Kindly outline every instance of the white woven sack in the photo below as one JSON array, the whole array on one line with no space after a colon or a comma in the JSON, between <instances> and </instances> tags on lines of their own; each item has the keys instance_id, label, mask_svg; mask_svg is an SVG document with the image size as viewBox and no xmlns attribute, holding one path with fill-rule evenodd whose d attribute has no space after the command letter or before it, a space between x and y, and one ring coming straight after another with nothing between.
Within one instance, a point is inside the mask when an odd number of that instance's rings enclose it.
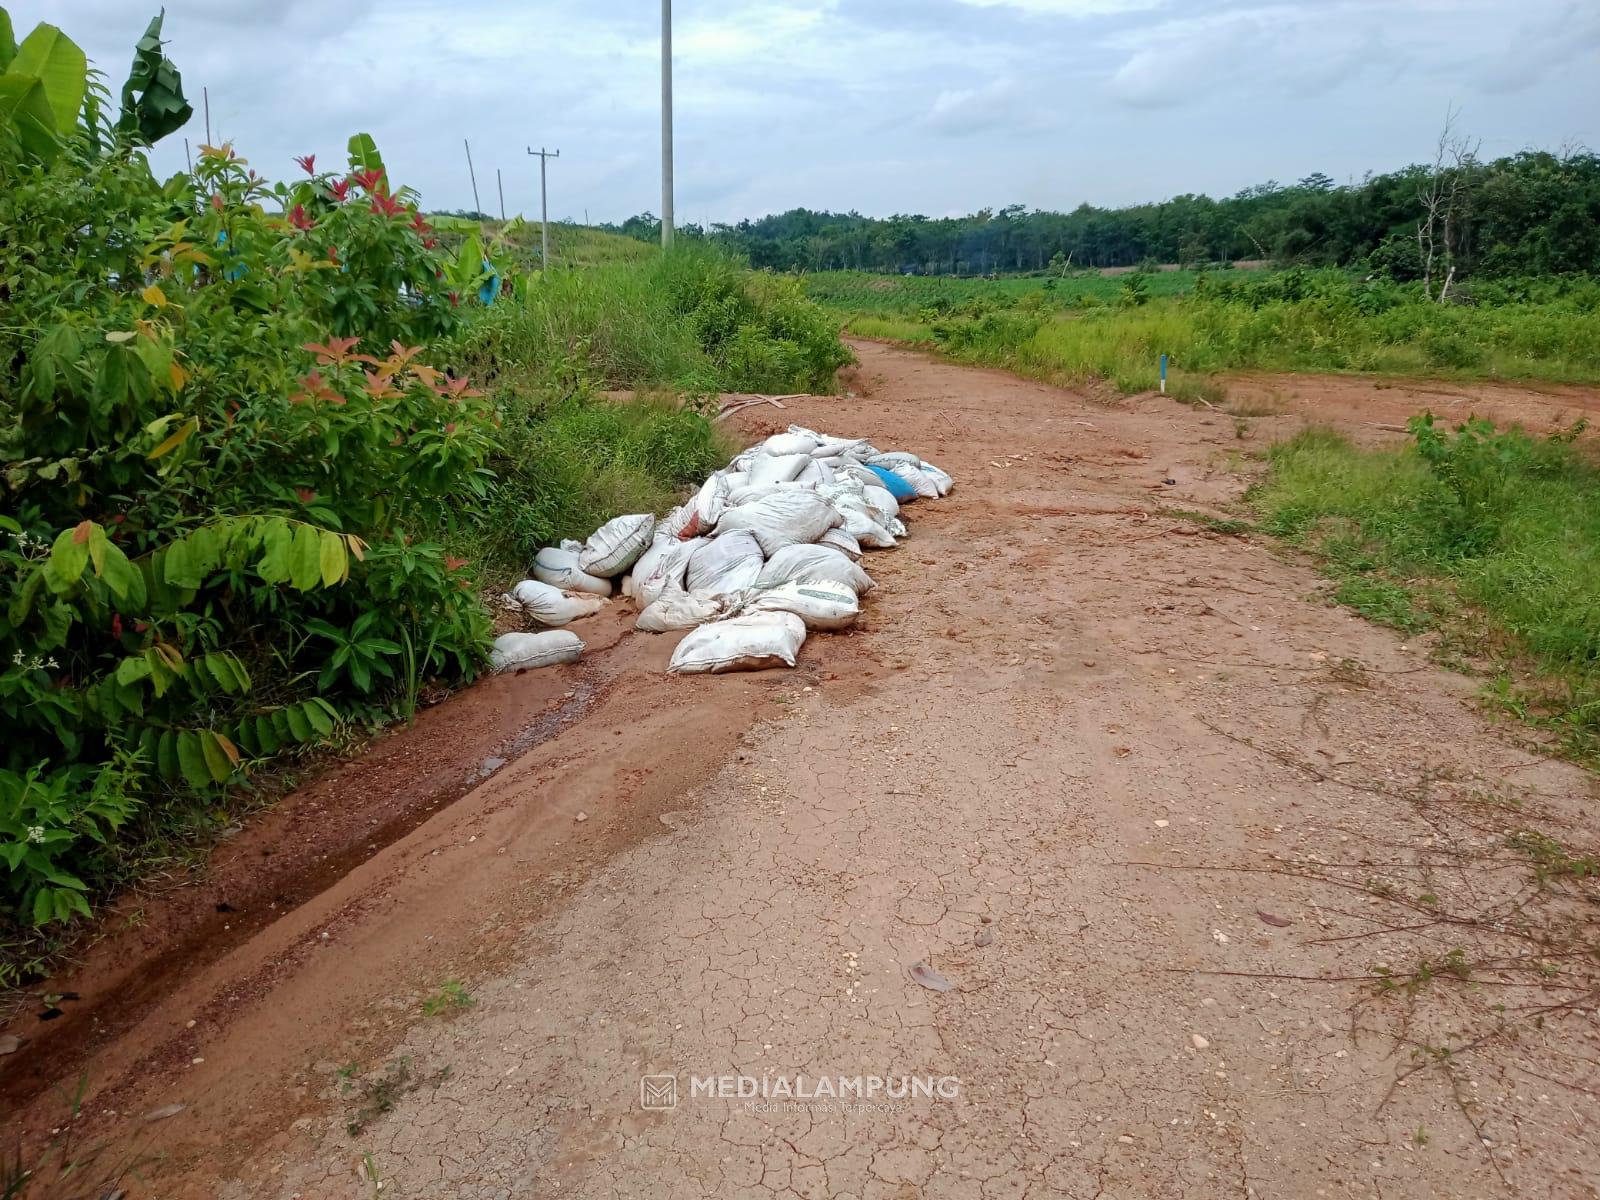
<instances>
[{"instance_id":1,"label":"white woven sack","mask_svg":"<svg viewBox=\"0 0 1600 1200\"><path fill-rule=\"evenodd\" d=\"M670 673L719 673L794 665L796 656L806 637L806 628L801 618L787 611L744 615L703 625L688 633L675 650L668 667Z\"/></svg>"},{"instance_id":2,"label":"white woven sack","mask_svg":"<svg viewBox=\"0 0 1600 1200\"><path fill-rule=\"evenodd\" d=\"M614 518L590 536L579 556L579 565L587 574L609 578L623 573L635 562L649 544L656 524L654 516L650 514L634 514Z\"/></svg>"},{"instance_id":3,"label":"white woven sack","mask_svg":"<svg viewBox=\"0 0 1600 1200\"><path fill-rule=\"evenodd\" d=\"M576 634L565 630L554 630L537 633L508 633L496 638L492 646L490 659L493 669L500 672L544 667L578 660L585 645Z\"/></svg>"}]
</instances>

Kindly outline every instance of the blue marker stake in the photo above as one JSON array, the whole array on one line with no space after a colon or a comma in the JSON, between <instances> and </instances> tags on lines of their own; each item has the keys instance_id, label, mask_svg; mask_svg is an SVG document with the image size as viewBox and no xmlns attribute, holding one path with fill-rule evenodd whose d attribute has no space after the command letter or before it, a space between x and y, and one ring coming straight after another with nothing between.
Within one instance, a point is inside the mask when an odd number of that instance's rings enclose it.
<instances>
[{"instance_id":1,"label":"blue marker stake","mask_svg":"<svg viewBox=\"0 0 1600 1200\"><path fill-rule=\"evenodd\" d=\"M1167 376L1168 355L1164 353L1159 356L1160 391L1164 395L1166 391Z\"/></svg>"}]
</instances>

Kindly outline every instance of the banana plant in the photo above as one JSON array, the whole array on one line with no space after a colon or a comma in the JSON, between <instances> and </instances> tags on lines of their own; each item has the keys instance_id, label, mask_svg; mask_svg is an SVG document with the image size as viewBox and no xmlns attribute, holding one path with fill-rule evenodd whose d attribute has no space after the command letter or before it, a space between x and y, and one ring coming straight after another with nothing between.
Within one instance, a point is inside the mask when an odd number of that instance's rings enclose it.
<instances>
[{"instance_id":1,"label":"banana plant","mask_svg":"<svg viewBox=\"0 0 1600 1200\"><path fill-rule=\"evenodd\" d=\"M506 223L498 231L486 232L477 220L436 215L432 220L433 227L442 232L465 235L448 271L452 288L459 295L476 294L478 301L485 306L492 305L499 297L504 281L512 271L512 243L515 235L526 227L520 216Z\"/></svg>"},{"instance_id":2,"label":"banana plant","mask_svg":"<svg viewBox=\"0 0 1600 1200\"><path fill-rule=\"evenodd\" d=\"M93 138L99 126L98 101L89 87L88 60L83 50L54 25L40 22L18 45L9 13L0 7L0 139L13 144L24 159L48 165L57 160L65 142L79 130L82 113ZM181 127L193 113L182 94L180 73L161 50L160 33L164 14L156 15L137 44L130 75L123 88L119 129L149 145Z\"/></svg>"},{"instance_id":3,"label":"banana plant","mask_svg":"<svg viewBox=\"0 0 1600 1200\"><path fill-rule=\"evenodd\" d=\"M182 127L192 115L193 109L183 95L181 76L173 62L162 53L161 31L164 17L164 10L153 19L136 45L130 74L121 92L122 106L118 127L127 133L136 133L143 142L151 144Z\"/></svg>"},{"instance_id":4,"label":"banana plant","mask_svg":"<svg viewBox=\"0 0 1600 1200\"><path fill-rule=\"evenodd\" d=\"M41 22L19 45L15 40L9 13L0 8L0 126L26 158L49 164L58 157L64 140L76 128L88 81L87 59L83 51L56 26Z\"/></svg>"}]
</instances>

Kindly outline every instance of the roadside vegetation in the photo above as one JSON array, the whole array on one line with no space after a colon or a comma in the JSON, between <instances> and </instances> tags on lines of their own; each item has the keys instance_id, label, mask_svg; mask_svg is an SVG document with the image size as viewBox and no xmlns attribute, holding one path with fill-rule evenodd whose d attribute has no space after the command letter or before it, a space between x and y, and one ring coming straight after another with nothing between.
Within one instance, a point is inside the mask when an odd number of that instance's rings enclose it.
<instances>
[{"instance_id":1,"label":"roadside vegetation","mask_svg":"<svg viewBox=\"0 0 1600 1200\"><path fill-rule=\"evenodd\" d=\"M1001 276L984 278L916 275L886 276L854 271L815 272L805 276L808 293L821 304L836 310L916 318L923 315L951 315L973 306L1081 308L1118 303L1126 293L1131 276L1140 276L1134 285L1146 299L1181 295L1192 291L1197 280L1209 273L1207 269L1142 270L1084 270L1043 275ZM1256 278L1267 273L1258 267L1236 270L1240 278Z\"/></svg>"},{"instance_id":2,"label":"roadside vegetation","mask_svg":"<svg viewBox=\"0 0 1600 1200\"><path fill-rule=\"evenodd\" d=\"M1160 354L1169 354L1170 393L1214 397L1217 373L1240 370L1321 371L1582 383L1600 382L1600 283L1589 277L1468 281L1456 286L1448 303L1428 298L1420 284L1354 276L1344 271L1292 269L1281 271L1168 272L1054 280L958 281L825 275L807 277L812 297L840 313L854 333L932 345L956 360L1000 366L1053 381L1107 380L1120 391L1137 392L1157 386Z\"/></svg>"},{"instance_id":3,"label":"roadside vegetation","mask_svg":"<svg viewBox=\"0 0 1600 1200\"><path fill-rule=\"evenodd\" d=\"M467 683L483 668L492 624L480 594L557 536L582 536L622 509L661 506L725 455L701 398L721 388L825 388L848 352L796 282L757 276L711 248L668 257L602 233L580 240L599 266L531 271L528 228L421 214L416 193L392 181L372 138L351 136L345 162L301 158L294 182L274 183L230 146L200 147L193 171L157 180L144 151L190 116L177 69L161 52L159 16L139 43L131 77L116 101L62 31L42 24L19 43L0 13L0 448L5 486L0 536L0 986L38 974L73 923L156 864L170 865L278 787L296 760L413 712L419 696ZM607 399L604 387L655 390L643 404Z\"/></svg>"},{"instance_id":4,"label":"roadside vegetation","mask_svg":"<svg viewBox=\"0 0 1600 1200\"><path fill-rule=\"evenodd\" d=\"M604 387L658 387L693 393L831 388L835 371L850 359L832 322L806 297L798 279L751 272L717 249L690 245L667 256L657 254L637 264L610 264L583 271L556 271L532 281L475 323L462 340L462 357L484 379L524 378L569 355Z\"/></svg>"},{"instance_id":5,"label":"roadside vegetation","mask_svg":"<svg viewBox=\"0 0 1600 1200\"><path fill-rule=\"evenodd\" d=\"M706 240L738 250L756 264L810 272L811 295L846 316L856 334L932 344L959 361L1000 365L1055 381L1106 380L1124 392L1155 386L1159 355L1170 356L1171 392L1203 398L1217 389L1210 375L1231 369L1318 370L1582 382L1600 380L1600 224L1600 154L1528 151L1487 161L1448 118L1429 161L1341 186L1319 173L1286 187L1272 181L1220 199L1190 194L1114 210L1083 205L1069 213L1031 211L1020 205L939 220L911 214L884 218L801 210L699 231ZM649 222L637 218L620 229L637 235Z\"/></svg>"},{"instance_id":6,"label":"roadside vegetation","mask_svg":"<svg viewBox=\"0 0 1600 1200\"><path fill-rule=\"evenodd\" d=\"M1425 414L1411 421L1412 442L1400 449L1360 450L1337 433L1313 428L1271 449L1271 474L1249 494L1267 530L1315 553L1338 584L1336 598L1372 619L1409 633L1437 630L1448 653L1491 674L1487 695L1494 704L1550 732L1565 751L1594 765L1600 762L1600 472L1581 425L1542 439L1475 419L1452 431Z\"/></svg>"},{"instance_id":7,"label":"roadside vegetation","mask_svg":"<svg viewBox=\"0 0 1600 1200\"><path fill-rule=\"evenodd\" d=\"M1155 388L1160 353L1171 355L1169 395L1220 403L1226 392L1217 375L1233 370L1340 371L1436 378L1600 382L1600 284L1587 277L1462 281L1447 304L1425 296L1420 284L1293 268L986 281L828 273L807 277L812 296L846 318L853 332L927 344L957 361L999 366L1059 383L1103 380L1124 393ZM1600 764L1600 472L1582 425L1548 439L1475 421L1448 431L1425 415L1412 422L1413 443L1403 450L1364 451L1330 430L1312 430L1271 450L1268 479L1250 493L1267 530L1314 553L1339 584L1337 598L1365 615L1408 632L1438 630L1455 661L1491 673L1491 702L1550 732L1567 753Z\"/></svg>"}]
</instances>

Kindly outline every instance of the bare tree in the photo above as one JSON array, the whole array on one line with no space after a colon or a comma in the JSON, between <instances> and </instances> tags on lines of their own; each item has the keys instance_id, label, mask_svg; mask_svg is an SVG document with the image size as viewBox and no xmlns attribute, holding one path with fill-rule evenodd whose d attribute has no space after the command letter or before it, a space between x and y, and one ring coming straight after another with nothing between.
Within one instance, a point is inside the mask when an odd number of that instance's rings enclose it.
<instances>
[{"instance_id":1,"label":"bare tree","mask_svg":"<svg viewBox=\"0 0 1600 1200\"><path fill-rule=\"evenodd\" d=\"M1480 144L1459 133L1454 126L1459 113L1451 106L1438 138L1433 166L1417 188L1424 215L1416 230L1422 265L1422 279L1425 295L1442 303L1455 280L1458 254L1467 224L1471 188ZM1434 290L1435 279L1439 280L1437 294Z\"/></svg>"}]
</instances>

